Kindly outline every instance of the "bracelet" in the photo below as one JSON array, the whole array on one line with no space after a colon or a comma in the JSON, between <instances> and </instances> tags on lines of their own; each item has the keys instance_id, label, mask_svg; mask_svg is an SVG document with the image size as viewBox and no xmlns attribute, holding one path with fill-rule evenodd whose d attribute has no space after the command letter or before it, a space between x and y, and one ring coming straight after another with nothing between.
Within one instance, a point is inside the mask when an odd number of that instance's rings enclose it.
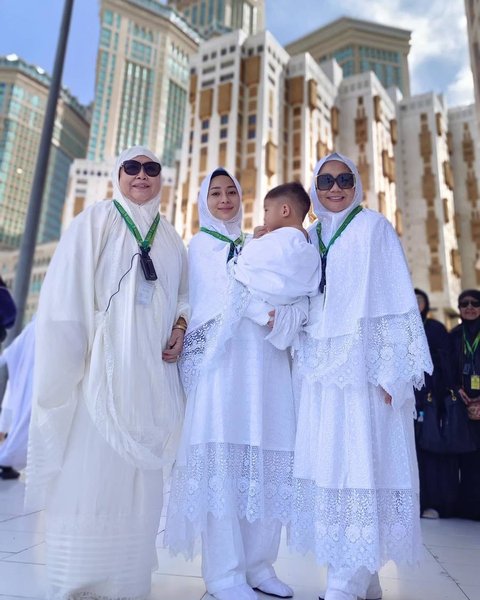
<instances>
[{"instance_id":1,"label":"bracelet","mask_svg":"<svg viewBox=\"0 0 480 600\"><path fill-rule=\"evenodd\" d=\"M176 323L172 328L172 330L179 329L177 330L181 330L185 332L186 332L187 328L186 326Z\"/></svg>"}]
</instances>

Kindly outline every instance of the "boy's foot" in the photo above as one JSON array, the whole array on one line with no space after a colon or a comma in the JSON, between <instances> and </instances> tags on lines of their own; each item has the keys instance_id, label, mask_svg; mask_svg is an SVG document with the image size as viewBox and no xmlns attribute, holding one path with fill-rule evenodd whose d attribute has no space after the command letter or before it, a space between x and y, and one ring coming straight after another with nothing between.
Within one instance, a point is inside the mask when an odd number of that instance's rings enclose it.
<instances>
[{"instance_id":1,"label":"boy's foot","mask_svg":"<svg viewBox=\"0 0 480 600\"><path fill-rule=\"evenodd\" d=\"M289 598L293 597L293 592L292 588L274 576L264 581L260 584L254 588L268 595L274 596L282 598Z\"/></svg>"},{"instance_id":2,"label":"boy's foot","mask_svg":"<svg viewBox=\"0 0 480 600\"><path fill-rule=\"evenodd\" d=\"M20 477L20 473L11 467L5 466L0 466L0 478L5 480L16 479Z\"/></svg>"}]
</instances>

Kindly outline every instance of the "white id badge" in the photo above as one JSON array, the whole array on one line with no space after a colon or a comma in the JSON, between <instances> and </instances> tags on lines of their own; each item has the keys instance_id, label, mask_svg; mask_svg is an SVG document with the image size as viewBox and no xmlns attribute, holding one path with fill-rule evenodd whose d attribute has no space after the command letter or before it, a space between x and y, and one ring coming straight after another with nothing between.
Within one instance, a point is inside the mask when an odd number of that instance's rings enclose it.
<instances>
[{"instance_id":1,"label":"white id badge","mask_svg":"<svg viewBox=\"0 0 480 600\"><path fill-rule=\"evenodd\" d=\"M136 303L142 305L149 305L152 301L153 296L155 287L153 283L145 280L140 283L138 287L136 299Z\"/></svg>"}]
</instances>

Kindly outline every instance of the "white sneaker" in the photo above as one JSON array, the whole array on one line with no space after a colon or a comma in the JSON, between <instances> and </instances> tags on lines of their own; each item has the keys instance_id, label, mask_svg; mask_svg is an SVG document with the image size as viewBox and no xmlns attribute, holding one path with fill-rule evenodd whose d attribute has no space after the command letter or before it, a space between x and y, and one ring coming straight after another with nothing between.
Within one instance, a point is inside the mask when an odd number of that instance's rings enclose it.
<instances>
[{"instance_id":1,"label":"white sneaker","mask_svg":"<svg viewBox=\"0 0 480 600\"><path fill-rule=\"evenodd\" d=\"M381 600L383 594L379 579L378 573L374 573L372 576L364 599L359 597L357 600Z\"/></svg>"},{"instance_id":2,"label":"white sneaker","mask_svg":"<svg viewBox=\"0 0 480 600\"><path fill-rule=\"evenodd\" d=\"M266 594L282 598L289 598L293 597L293 592L292 588L274 576L264 581L254 588Z\"/></svg>"},{"instance_id":3,"label":"white sneaker","mask_svg":"<svg viewBox=\"0 0 480 600\"><path fill-rule=\"evenodd\" d=\"M244 583L233 587L222 590L210 595L217 600L258 600L258 596L248 584Z\"/></svg>"},{"instance_id":4,"label":"white sneaker","mask_svg":"<svg viewBox=\"0 0 480 600\"><path fill-rule=\"evenodd\" d=\"M431 519L437 519L439 518L439 514L437 510L436 509L428 508L423 511L421 515L422 518Z\"/></svg>"}]
</instances>

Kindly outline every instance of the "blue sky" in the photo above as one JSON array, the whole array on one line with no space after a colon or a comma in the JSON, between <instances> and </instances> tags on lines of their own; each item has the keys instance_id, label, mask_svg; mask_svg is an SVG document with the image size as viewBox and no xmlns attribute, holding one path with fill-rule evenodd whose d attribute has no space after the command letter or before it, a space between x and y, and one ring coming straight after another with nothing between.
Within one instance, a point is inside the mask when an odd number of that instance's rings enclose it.
<instances>
[{"instance_id":1,"label":"blue sky","mask_svg":"<svg viewBox=\"0 0 480 600\"><path fill-rule=\"evenodd\" d=\"M411 93L416 94L431 91L444 94L449 107L473 102L473 83L469 64L466 22L463 0L444 2L428 0L266 0L267 26L280 43L285 44L341 16L350 16L399 27L412 31L412 46L409 58L411 74ZM51 73L53 65L64 0L0 0L0 55L15 53L28 62L38 65ZM98 24L99 0L75 0L63 80L64 85L83 102L87 103L93 99L96 55L98 40Z\"/></svg>"}]
</instances>

